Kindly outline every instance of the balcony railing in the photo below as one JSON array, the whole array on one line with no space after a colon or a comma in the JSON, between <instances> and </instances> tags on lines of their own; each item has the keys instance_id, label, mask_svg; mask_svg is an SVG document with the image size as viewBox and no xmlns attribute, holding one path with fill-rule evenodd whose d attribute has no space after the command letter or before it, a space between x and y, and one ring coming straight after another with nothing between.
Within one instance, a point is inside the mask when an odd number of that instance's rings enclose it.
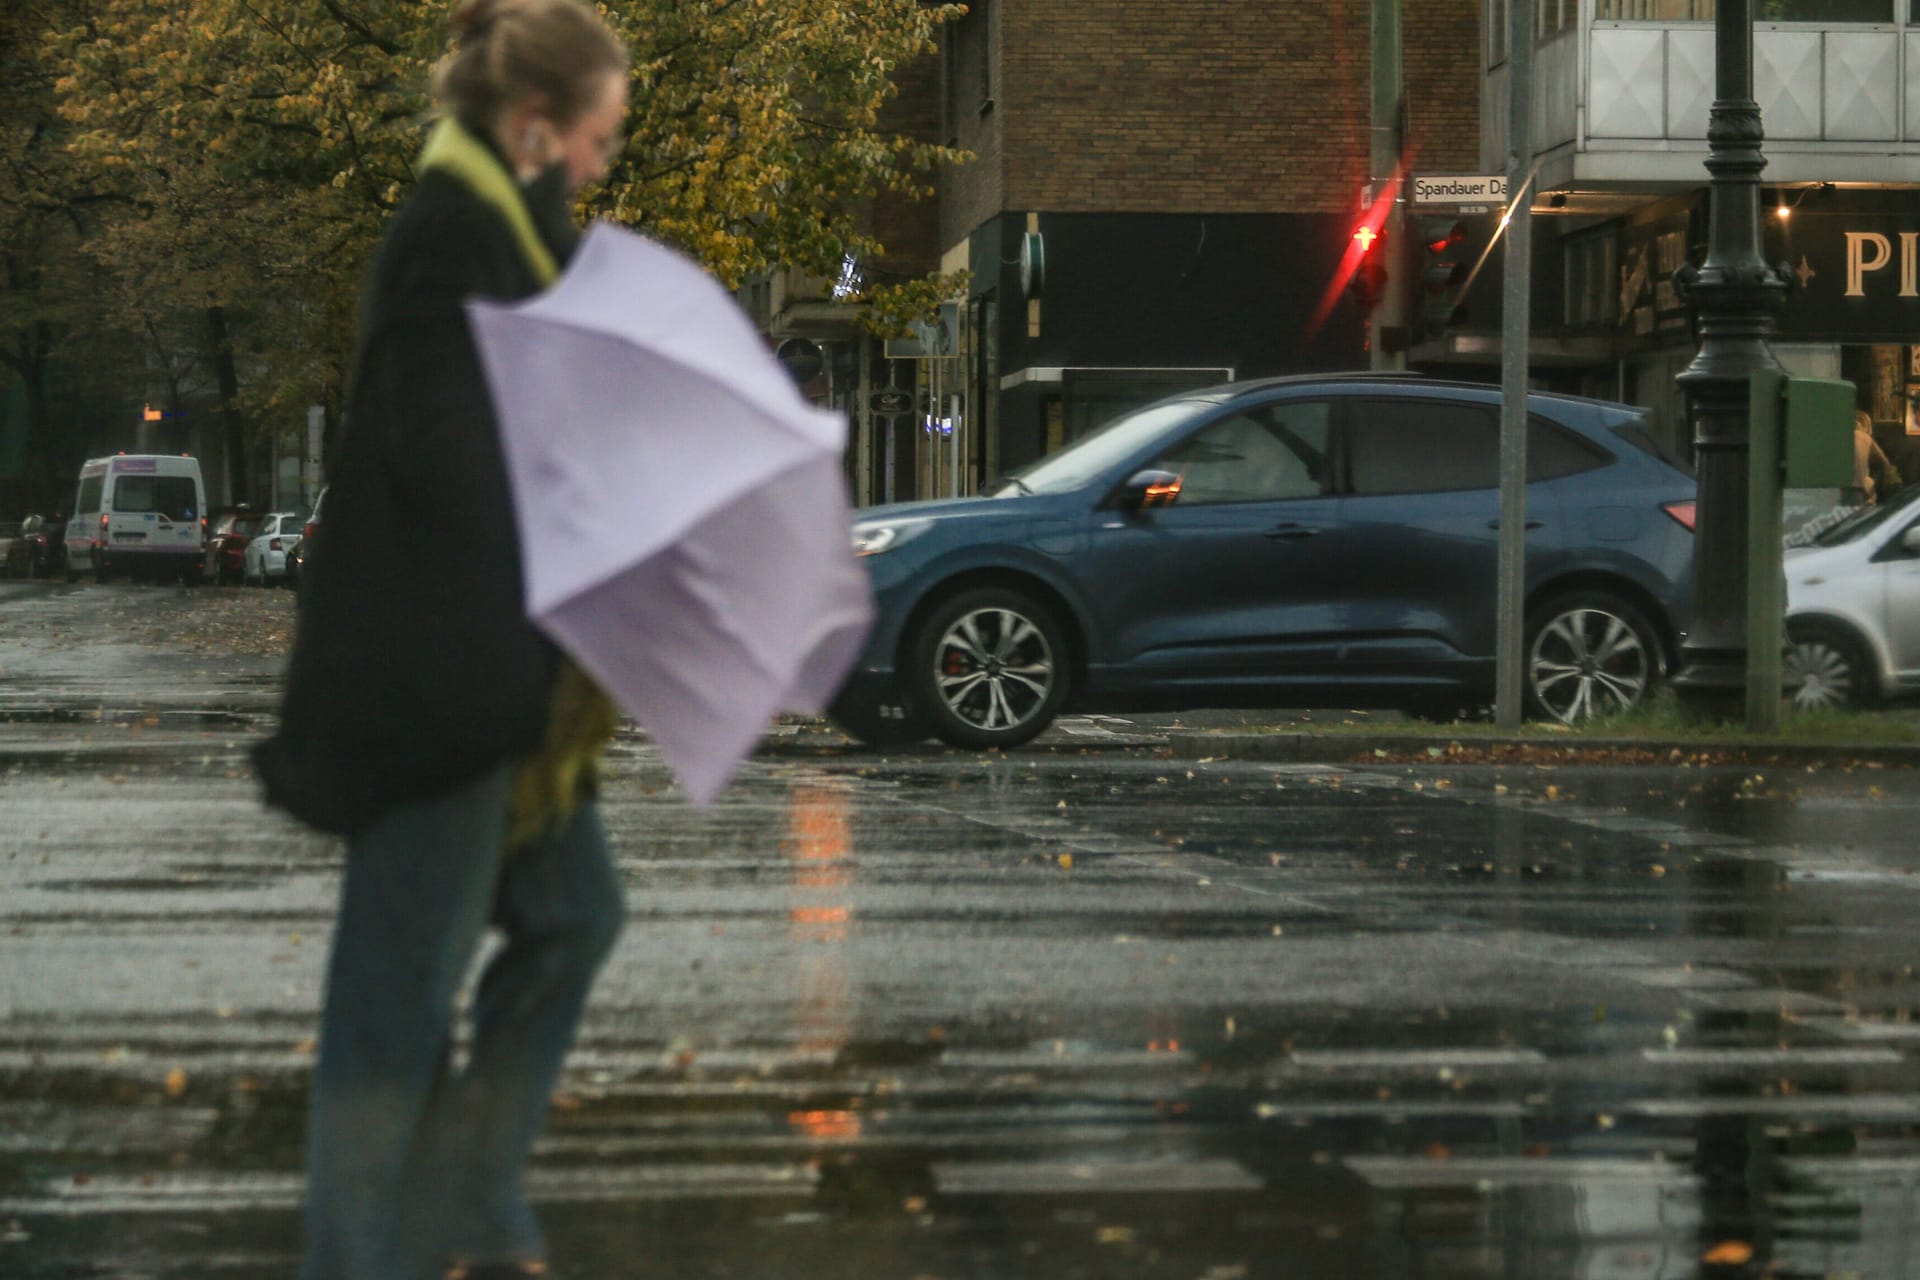
<instances>
[{"instance_id":1,"label":"balcony railing","mask_svg":"<svg viewBox=\"0 0 1920 1280\"><path fill-rule=\"evenodd\" d=\"M1562 171L1553 178L1627 178L1628 153L1639 153L1663 177L1673 177L1704 152L1709 109L1714 96L1714 0L1533 0L1554 9L1535 55L1534 148ZM1920 0L1755 0L1754 75L1766 136L1771 179L1804 162L1867 168L1871 157L1892 160L1890 179L1920 172ZM1482 116L1487 157L1504 155L1505 64L1488 71Z\"/></svg>"}]
</instances>

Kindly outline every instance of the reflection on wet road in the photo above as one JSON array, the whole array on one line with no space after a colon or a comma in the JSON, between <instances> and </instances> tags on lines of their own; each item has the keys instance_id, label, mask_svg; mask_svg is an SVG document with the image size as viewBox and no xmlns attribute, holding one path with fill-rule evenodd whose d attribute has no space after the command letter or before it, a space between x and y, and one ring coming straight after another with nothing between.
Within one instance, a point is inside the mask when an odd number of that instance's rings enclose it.
<instances>
[{"instance_id":1,"label":"reflection on wet road","mask_svg":"<svg viewBox=\"0 0 1920 1280\"><path fill-rule=\"evenodd\" d=\"M1920 1023L1915 1023L1920 790L1899 771L1581 770L1178 763L1135 754L761 758L712 814L687 811L648 750L627 744L605 798L633 909L538 1155L535 1181L564 1277L1453 1277L1912 1276L1920 1273ZM17 767L0 782L9 833L0 867L0 1272L8 1276L287 1276L296 1252L300 1118L336 869L332 847L260 812L233 750L216 730L176 764Z\"/></svg>"}]
</instances>

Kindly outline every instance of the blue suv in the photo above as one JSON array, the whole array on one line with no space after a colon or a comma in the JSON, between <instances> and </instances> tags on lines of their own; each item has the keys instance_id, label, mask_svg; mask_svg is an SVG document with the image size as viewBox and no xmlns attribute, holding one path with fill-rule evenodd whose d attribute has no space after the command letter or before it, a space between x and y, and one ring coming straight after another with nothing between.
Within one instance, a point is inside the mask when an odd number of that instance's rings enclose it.
<instances>
[{"instance_id":1,"label":"blue suv","mask_svg":"<svg viewBox=\"0 0 1920 1280\"><path fill-rule=\"evenodd\" d=\"M853 533L879 604L875 631L831 713L854 736L877 746L928 737L967 747L1013 747L1038 733L1065 709L1134 710L1240 706L1384 706L1443 716L1489 703L1494 685L1500 392L1494 387L1389 375L1331 375L1231 384L1162 401L1123 416L973 498L900 504L861 511ZM1675 665L1689 596L1695 481L1648 433L1641 409L1538 392L1529 397L1524 685L1531 713L1569 723L1636 705Z\"/></svg>"}]
</instances>

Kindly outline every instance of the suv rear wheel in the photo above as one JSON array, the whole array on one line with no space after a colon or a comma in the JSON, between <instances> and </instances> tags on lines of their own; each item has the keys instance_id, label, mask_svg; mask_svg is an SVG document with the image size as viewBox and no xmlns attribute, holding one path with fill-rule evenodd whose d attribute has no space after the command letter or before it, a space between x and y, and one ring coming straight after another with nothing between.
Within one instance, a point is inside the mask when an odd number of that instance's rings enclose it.
<instances>
[{"instance_id":1,"label":"suv rear wheel","mask_svg":"<svg viewBox=\"0 0 1920 1280\"><path fill-rule=\"evenodd\" d=\"M950 745L973 748L1008 748L1029 741L1051 723L1068 694L1069 658L1064 633L1048 609L1024 593L1008 587L986 587L960 593L936 607L920 626L911 645L910 672L917 706L923 708L934 733Z\"/></svg>"},{"instance_id":2,"label":"suv rear wheel","mask_svg":"<svg viewBox=\"0 0 1920 1280\"><path fill-rule=\"evenodd\" d=\"M1579 724L1597 717L1619 714L1639 705L1665 674L1664 652L1656 630L1636 606L1618 595L1602 590L1578 590L1550 598L1530 614L1526 633L1524 679L1526 702L1531 714L1567 724Z\"/></svg>"}]
</instances>

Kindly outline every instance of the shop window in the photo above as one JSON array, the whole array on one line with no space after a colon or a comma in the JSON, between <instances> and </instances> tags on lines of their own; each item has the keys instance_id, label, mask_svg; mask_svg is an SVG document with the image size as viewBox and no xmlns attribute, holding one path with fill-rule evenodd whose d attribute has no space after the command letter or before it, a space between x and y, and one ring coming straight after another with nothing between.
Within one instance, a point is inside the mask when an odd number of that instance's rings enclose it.
<instances>
[{"instance_id":1,"label":"shop window","mask_svg":"<svg viewBox=\"0 0 1920 1280\"><path fill-rule=\"evenodd\" d=\"M1757 22L1795 22L1829 24L1850 23L1890 23L1894 21L1893 0L1754 0L1752 17ZM1715 0L1597 0L1595 14L1599 21L1712 21L1715 15ZM1920 21L1920 0L1911 0L1914 21Z\"/></svg>"},{"instance_id":2,"label":"shop window","mask_svg":"<svg viewBox=\"0 0 1920 1280\"><path fill-rule=\"evenodd\" d=\"M1612 231L1571 238L1564 243L1564 322L1568 327L1583 328L1609 325L1617 319L1618 290L1616 278L1617 243Z\"/></svg>"},{"instance_id":3,"label":"shop window","mask_svg":"<svg viewBox=\"0 0 1920 1280\"><path fill-rule=\"evenodd\" d=\"M1595 17L1601 21L1711 21L1714 16L1714 0L1596 0Z\"/></svg>"}]
</instances>

